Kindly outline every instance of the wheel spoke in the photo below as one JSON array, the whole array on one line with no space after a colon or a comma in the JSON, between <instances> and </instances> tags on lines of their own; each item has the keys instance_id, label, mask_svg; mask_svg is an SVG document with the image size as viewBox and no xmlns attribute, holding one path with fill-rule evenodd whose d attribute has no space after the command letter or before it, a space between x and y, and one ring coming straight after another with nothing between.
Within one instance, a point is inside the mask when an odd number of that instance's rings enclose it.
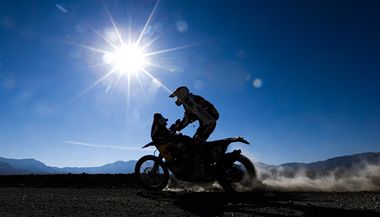
<instances>
[{"instance_id":1,"label":"wheel spoke","mask_svg":"<svg viewBox=\"0 0 380 217\"><path fill-rule=\"evenodd\" d=\"M234 163L233 167L227 170L224 175L220 181L220 183L224 189L224 190L229 192L244 191L249 191L253 189L255 181L256 181L256 173L255 169L253 165L250 161L249 159L242 155L239 156L239 157Z\"/></svg>"},{"instance_id":2,"label":"wheel spoke","mask_svg":"<svg viewBox=\"0 0 380 217\"><path fill-rule=\"evenodd\" d=\"M156 157L151 155L149 155L141 158L136 164L135 172L142 185L147 188L153 190L161 190L167 185L169 177L169 173L167 169L162 161Z\"/></svg>"}]
</instances>

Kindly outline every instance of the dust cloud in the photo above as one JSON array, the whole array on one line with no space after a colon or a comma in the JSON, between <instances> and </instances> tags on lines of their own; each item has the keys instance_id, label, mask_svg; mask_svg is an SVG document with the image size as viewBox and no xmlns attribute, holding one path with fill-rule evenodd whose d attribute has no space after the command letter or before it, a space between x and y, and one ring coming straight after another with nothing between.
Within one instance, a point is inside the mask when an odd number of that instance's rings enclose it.
<instances>
[{"instance_id":1,"label":"dust cloud","mask_svg":"<svg viewBox=\"0 0 380 217\"><path fill-rule=\"evenodd\" d=\"M284 191L340 191L338 192L347 191L380 191L380 164L370 164L366 162L361 162L345 168L339 167L324 170L324 168L295 168L279 166L270 166L268 167L256 166L258 178L266 189Z\"/></svg>"},{"instance_id":2,"label":"dust cloud","mask_svg":"<svg viewBox=\"0 0 380 217\"><path fill-rule=\"evenodd\" d=\"M359 157L352 160L338 159L339 163L333 160L307 164L286 164L278 166L268 165L258 162L254 163L257 175L257 180L254 186L241 186L240 190L245 189L256 191L310 191L333 192L346 192L369 191L380 191L380 155L377 155L369 161L364 160ZM166 190L173 191L211 192L216 191L222 191L221 187L217 182L211 183L203 183L183 182L171 177L170 184Z\"/></svg>"}]
</instances>

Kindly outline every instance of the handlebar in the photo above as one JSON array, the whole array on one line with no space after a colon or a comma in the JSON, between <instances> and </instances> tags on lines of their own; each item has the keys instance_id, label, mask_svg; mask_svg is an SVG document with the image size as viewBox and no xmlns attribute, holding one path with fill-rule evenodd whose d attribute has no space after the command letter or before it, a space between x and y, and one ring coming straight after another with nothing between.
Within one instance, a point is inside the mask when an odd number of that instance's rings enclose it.
<instances>
[{"instance_id":1,"label":"handlebar","mask_svg":"<svg viewBox=\"0 0 380 217\"><path fill-rule=\"evenodd\" d=\"M177 119L175 123L170 126L169 130L170 132L175 134L175 131L176 133L178 126L179 128L179 124L181 123L181 120L179 119Z\"/></svg>"}]
</instances>

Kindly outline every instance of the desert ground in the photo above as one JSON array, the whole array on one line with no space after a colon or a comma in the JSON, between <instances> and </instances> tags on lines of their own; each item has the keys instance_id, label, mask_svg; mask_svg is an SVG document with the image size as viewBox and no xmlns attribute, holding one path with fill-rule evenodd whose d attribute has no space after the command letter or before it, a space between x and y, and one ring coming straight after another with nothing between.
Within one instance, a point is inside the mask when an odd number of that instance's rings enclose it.
<instances>
[{"instance_id":1,"label":"desert ground","mask_svg":"<svg viewBox=\"0 0 380 217\"><path fill-rule=\"evenodd\" d=\"M0 176L0 217L42 217L67 216L71 217L82 216L88 217L105 216L229 216L268 216L272 217L293 216L354 216L363 217L380 216L380 192L287 192L275 190L257 190L250 192L227 194L208 184L202 186L185 183L177 183L171 182L168 189L158 192L147 191L139 186L133 174L98 175L80 174L67 174L65 175L22 175Z\"/></svg>"},{"instance_id":2,"label":"desert ground","mask_svg":"<svg viewBox=\"0 0 380 217\"><path fill-rule=\"evenodd\" d=\"M356 216L360 217L373 216L380 216L380 192L303 192L272 192L266 191L229 194L222 192L200 192L172 191L152 192L133 187L115 188L98 187L94 188L60 187L0 187L0 216L4 217L23 216L47 216L51 217L56 216L142 216L272 216Z\"/></svg>"}]
</instances>

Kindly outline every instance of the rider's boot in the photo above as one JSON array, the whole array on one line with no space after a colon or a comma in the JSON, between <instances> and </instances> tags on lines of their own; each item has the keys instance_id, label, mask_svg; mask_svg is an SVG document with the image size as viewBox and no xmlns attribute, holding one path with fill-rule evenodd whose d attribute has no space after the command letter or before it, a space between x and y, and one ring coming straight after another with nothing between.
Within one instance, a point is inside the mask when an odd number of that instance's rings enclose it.
<instances>
[{"instance_id":1,"label":"rider's boot","mask_svg":"<svg viewBox=\"0 0 380 217\"><path fill-rule=\"evenodd\" d=\"M196 153L198 153L202 154L203 152L203 151L205 140L197 135L195 135L193 139L194 140L193 145L194 143L194 148L196 151Z\"/></svg>"}]
</instances>

